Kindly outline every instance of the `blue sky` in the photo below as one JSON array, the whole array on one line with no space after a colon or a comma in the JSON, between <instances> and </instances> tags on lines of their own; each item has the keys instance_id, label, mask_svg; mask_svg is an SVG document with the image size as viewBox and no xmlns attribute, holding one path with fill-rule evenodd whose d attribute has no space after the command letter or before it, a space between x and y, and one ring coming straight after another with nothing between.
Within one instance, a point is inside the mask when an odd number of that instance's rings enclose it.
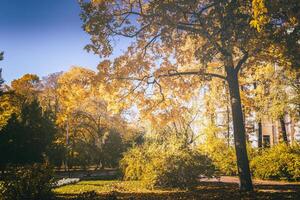
<instances>
[{"instance_id":1,"label":"blue sky","mask_svg":"<svg viewBox=\"0 0 300 200\"><path fill-rule=\"evenodd\" d=\"M82 48L89 42L89 37L81 28L82 23L79 16L80 12L80 8L76 0L1 0L0 5L0 50L5 52L4 59L0 64L3 69L3 77L7 83L16 78L20 77L26 73L33 73L40 76L44 76L50 73L67 70L74 65L95 69L100 60L99 56L88 53ZM120 44L125 44L127 40L119 40ZM118 52L121 52L119 47Z\"/></svg>"}]
</instances>

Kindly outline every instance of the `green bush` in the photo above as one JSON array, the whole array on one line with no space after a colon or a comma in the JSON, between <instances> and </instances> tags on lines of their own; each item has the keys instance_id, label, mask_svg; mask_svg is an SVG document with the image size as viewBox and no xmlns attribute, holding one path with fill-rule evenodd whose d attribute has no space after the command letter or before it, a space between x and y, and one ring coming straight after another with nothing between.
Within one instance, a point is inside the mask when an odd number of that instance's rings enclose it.
<instances>
[{"instance_id":1,"label":"green bush","mask_svg":"<svg viewBox=\"0 0 300 200\"><path fill-rule=\"evenodd\" d=\"M296 180L300 180L300 149L299 145L288 146L285 144L280 144L275 146L268 149L265 149L251 161L251 166L254 176L263 179L279 179Z\"/></svg>"},{"instance_id":2,"label":"green bush","mask_svg":"<svg viewBox=\"0 0 300 200\"><path fill-rule=\"evenodd\" d=\"M199 152L184 145L184 143L175 139L163 143L159 142L149 142L139 146L135 146L126 153L120 163L125 180L141 180L147 188L153 188L160 187L164 188L173 187L187 188L192 187L197 184L199 175L202 175L210 177L214 174L215 170L214 166L209 158L199 153Z\"/></svg>"},{"instance_id":3,"label":"green bush","mask_svg":"<svg viewBox=\"0 0 300 200\"><path fill-rule=\"evenodd\" d=\"M7 200L37 200L44 199L42 200L50 199L54 196L51 190L54 183L53 178L53 170L49 166L40 164L35 164L33 165L24 167L20 167L10 168L9 173L5 178L4 182L2 182L2 187L0 193L0 199Z\"/></svg>"}]
</instances>

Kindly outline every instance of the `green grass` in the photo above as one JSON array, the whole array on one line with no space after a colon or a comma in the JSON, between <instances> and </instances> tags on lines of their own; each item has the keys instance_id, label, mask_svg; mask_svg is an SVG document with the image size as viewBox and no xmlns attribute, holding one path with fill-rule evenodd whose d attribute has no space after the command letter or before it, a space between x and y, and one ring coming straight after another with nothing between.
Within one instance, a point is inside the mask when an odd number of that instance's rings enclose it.
<instances>
[{"instance_id":1,"label":"green grass","mask_svg":"<svg viewBox=\"0 0 300 200\"><path fill-rule=\"evenodd\" d=\"M75 184L64 186L54 189L57 197L62 200L69 199L91 199L114 199L127 200L138 199L143 200L154 199L152 200L161 199L166 199L171 200L180 199L185 200L208 199L258 199L262 200L269 199L300 199L300 185L294 185L279 186L273 185L257 185L254 192L247 193L239 192L237 184L225 183L217 183L219 182L211 183L205 182L199 183L198 187L191 191L176 189L146 189L141 182L137 181L102 180L94 180L92 181L82 181ZM93 192L91 198L90 194L83 194L89 192Z\"/></svg>"},{"instance_id":2,"label":"green grass","mask_svg":"<svg viewBox=\"0 0 300 200\"><path fill-rule=\"evenodd\" d=\"M108 180L98 180L96 181L81 181L75 184L63 186L58 188L54 189L54 192L58 194L65 194L76 195L85 192L89 192L94 191L97 193L109 193L113 192L128 193L150 193L148 192L155 193L174 192L178 192L181 190L175 189L169 189L164 190L158 189L152 190L145 188L141 182L139 181L130 181Z\"/></svg>"}]
</instances>

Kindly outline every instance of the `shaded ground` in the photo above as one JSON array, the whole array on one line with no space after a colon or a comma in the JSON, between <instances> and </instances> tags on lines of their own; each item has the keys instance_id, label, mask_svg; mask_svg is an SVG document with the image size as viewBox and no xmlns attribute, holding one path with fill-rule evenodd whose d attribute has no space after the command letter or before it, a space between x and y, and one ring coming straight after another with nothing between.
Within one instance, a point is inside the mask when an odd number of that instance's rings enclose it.
<instances>
[{"instance_id":1,"label":"shaded ground","mask_svg":"<svg viewBox=\"0 0 300 200\"><path fill-rule=\"evenodd\" d=\"M239 192L237 183L238 179L234 177L222 177L219 183L217 179L201 181L193 191L171 189L161 190L148 190L143 187L140 182L136 181L83 181L73 185L70 185L55 189L57 196L61 199L120 199L124 200L145 199L165 199L169 200L174 199L174 200L181 199L187 200L210 199L232 199L230 200L239 199L259 199L263 200L268 199L300 199L300 184L298 183L293 184L284 182L262 181L254 181L255 185L255 191L250 193L243 193Z\"/></svg>"},{"instance_id":2,"label":"shaded ground","mask_svg":"<svg viewBox=\"0 0 300 200\"><path fill-rule=\"evenodd\" d=\"M55 176L56 179L67 178L79 178L82 180L90 180L92 179L105 180L103 179L108 180L115 179L115 178L117 175L117 170L113 169L103 169L95 170L89 169L81 170L83 169L75 170L74 169L70 171L56 171Z\"/></svg>"}]
</instances>

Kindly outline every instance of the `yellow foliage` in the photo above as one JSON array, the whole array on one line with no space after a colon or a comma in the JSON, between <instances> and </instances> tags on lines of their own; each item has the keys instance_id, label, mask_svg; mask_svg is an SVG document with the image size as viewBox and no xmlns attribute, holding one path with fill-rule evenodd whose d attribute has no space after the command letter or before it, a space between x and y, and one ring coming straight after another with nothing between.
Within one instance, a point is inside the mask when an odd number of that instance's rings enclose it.
<instances>
[{"instance_id":1,"label":"yellow foliage","mask_svg":"<svg viewBox=\"0 0 300 200\"><path fill-rule=\"evenodd\" d=\"M250 25L255 28L256 28L258 32L260 32L263 26L269 22L269 19L266 14L268 11L265 5L265 0L252 0L252 5L253 19L250 21Z\"/></svg>"}]
</instances>

